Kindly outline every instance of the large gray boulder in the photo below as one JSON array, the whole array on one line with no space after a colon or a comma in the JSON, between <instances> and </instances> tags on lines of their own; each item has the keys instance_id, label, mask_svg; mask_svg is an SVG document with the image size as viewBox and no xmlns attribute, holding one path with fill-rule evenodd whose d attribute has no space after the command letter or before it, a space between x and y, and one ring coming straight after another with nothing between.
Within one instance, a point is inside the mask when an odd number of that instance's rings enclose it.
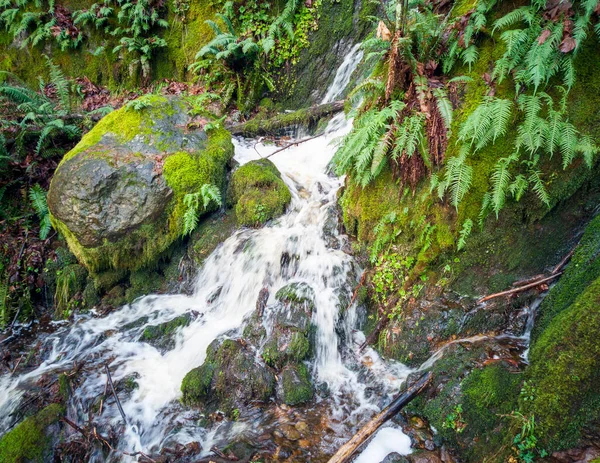
<instances>
[{"instance_id":1,"label":"large gray boulder","mask_svg":"<svg viewBox=\"0 0 600 463\"><path fill-rule=\"evenodd\" d=\"M85 136L75 148L64 156L52 180L48 196L48 203L53 224L65 237L71 250L92 273L111 268L135 270L154 261L183 231L184 198L187 193L198 193L205 183L222 188L225 180L226 168L233 155L230 133L219 127L206 131L196 127L184 100L178 97L146 96L136 101L135 105L126 106L106 116ZM204 213L218 206L213 202L205 210L201 208L200 213Z\"/></svg>"}]
</instances>

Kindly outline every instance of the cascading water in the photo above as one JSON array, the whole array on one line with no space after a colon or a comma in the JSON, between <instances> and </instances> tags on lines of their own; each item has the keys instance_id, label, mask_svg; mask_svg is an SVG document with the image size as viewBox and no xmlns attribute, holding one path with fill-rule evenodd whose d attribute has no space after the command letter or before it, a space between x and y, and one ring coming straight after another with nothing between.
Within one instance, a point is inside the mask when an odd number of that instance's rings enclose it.
<instances>
[{"instance_id":1,"label":"cascading water","mask_svg":"<svg viewBox=\"0 0 600 463\"><path fill-rule=\"evenodd\" d=\"M335 149L335 141L350 129L352 123L339 114L331 120L324 135L271 156L294 195L288 212L276 222L259 230L242 229L227 240L208 258L198 274L193 295L149 295L102 318L94 314L76 316L72 325L60 325L40 341L45 360L37 369L17 377L7 376L0 378L0 435L9 429L14 419L10 414L18 408L26 389L49 371L56 374L82 364L85 371L71 397L67 414L72 421L83 423L104 389L107 379L103 366L108 364L115 383L133 377L138 387L120 398L126 421L111 461L135 460L122 452L157 452L165 446L199 441L206 456L213 444L226 443L233 434L247 432L262 422L260 418L251 425L243 420L206 429L197 425L197 413L183 408L179 402L181 381L186 373L204 362L207 346L219 336L241 334L246 318L253 310L260 290L267 286L271 295L289 282L303 282L313 287L316 297L312 322L316 327L316 353L312 368L314 382L327 384L328 399L317 398L333 433L324 438L312 455L326 455L350 437L359 425L380 409L381 399L396 392L411 370L402 365L384 363L371 349L360 355L355 346L365 337L354 331L358 317L355 307L341 315L340 301L350 296L359 270L352 257L342 250L346 238L329 225L335 216L336 194L342 181L327 174L327 168ZM139 340L145 328L163 323L187 313L192 321L176 333L174 346L165 353ZM393 452L410 453L410 441L399 429L389 427L383 430L357 461L374 461L373 456ZM357 44L350 52L339 69L324 101L332 101L342 93L363 54ZM237 161L241 164L273 153L275 147L237 138L235 144ZM121 426L122 418L115 401L106 401L101 414L93 419L101 434ZM296 266L293 272L283 270L281 257L285 254L296 256ZM105 461L99 451L89 461Z\"/></svg>"}]
</instances>

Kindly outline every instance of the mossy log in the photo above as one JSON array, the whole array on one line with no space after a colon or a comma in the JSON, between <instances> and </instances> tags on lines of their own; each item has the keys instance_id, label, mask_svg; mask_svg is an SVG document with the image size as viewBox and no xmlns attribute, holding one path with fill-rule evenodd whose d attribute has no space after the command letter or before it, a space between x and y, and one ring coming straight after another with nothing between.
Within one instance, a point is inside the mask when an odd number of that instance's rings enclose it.
<instances>
[{"instance_id":1,"label":"mossy log","mask_svg":"<svg viewBox=\"0 0 600 463\"><path fill-rule=\"evenodd\" d=\"M321 119L332 115L343 110L345 102L344 100L334 101L334 102L316 105L290 113L283 113L271 118L264 119L256 118L244 123L233 126L229 128L230 132L234 135L240 135L248 137L253 137L263 135L274 135L287 128L301 125L311 127Z\"/></svg>"}]
</instances>

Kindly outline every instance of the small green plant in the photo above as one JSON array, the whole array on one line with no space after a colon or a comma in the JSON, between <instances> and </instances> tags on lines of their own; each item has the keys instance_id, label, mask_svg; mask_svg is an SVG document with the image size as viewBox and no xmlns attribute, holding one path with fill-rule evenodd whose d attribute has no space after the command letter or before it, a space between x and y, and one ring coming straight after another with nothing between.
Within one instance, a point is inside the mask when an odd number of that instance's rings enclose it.
<instances>
[{"instance_id":1,"label":"small green plant","mask_svg":"<svg viewBox=\"0 0 600 463\"><path fill-rule=\"evenodd\" d=\"M240 414L240 410L237 408L232 411L232 417L233 421L238 421Z\"/></svg>"},{"instance_id":2,"label":"small green plant","mask_svg":"<svg viewBox=\"0 0 600 463\"><path fill-rule=\"evenodd\" d=\"M211 202L216 204L220 207L222 204L221 194L218 188L214 185L208 184L203 184L199 192L186 194L184 197L184 205L187 207L183 217L184 223L184 229L183 234L186 235L191 234L197 227L199 219L200 206L205 212L211 203Z\"/></svg>"},{"instance_id":3,"label":"small green plant","mask_svg":"<svg viewBox=\"0 0 600 463\"><path fill-rule=\"evenodd\" d=\"M47 202L47 193L43 190L39 184L36 184L31 187L29 191L29 200L38 217L40 229L39 234L41 240L46 239L52 227Z\"/></svg>"},{"instance_id":4,"label":"small green plant","mask_svg":"<svg viewBox=\"0 0 600 463\"><path fill-rule=\"evenodd\" d=\"M452 411L452 412L447 415L442 425L443 429L451 429L459 434L463 432L467 426L467 424L462 416L463 410L462 404L457 404Z\"/></svg>"},{"instance_id":5,"label":"small green plant","mask_svg":"<svg viewBox=\"0 0 600 463\"><path fill-rule=\"evenodd\" d=\"M520 426L520 432L516 434L513 440L513 447L512 447L516 460L521 463L532 463L538 458L545 458L548 454L545 449L540 449L538 446L538 440L535 434L535 417L532 415L528 417L519 412L513 412L510 417L516 420Z\"/></svg>"},{"instance_id":6,"label":"small green plant","mask_svg":"<svg viewBox=\"0 0 600 463\"><path fill-rule=\"evenodd\" d=\"M529 401L530 402L534 400L536 395L536 389L532 383L526 380L524 382L520 392L520 396L523 401L525 402Z\"/></svg>"},{"instance_id":7,"label":"small green plant","mask_svg":"<svg viewBox=\"0 0 600 463\"><path fill-rule=\"evenodd\" d=\"M55 297L56 313L57 317L62 318L67 318L71 315L72 309L71 299L73 295L73 291L76 285L76 275L74 270L70 268L67 268L58 272L57 273Z\"/></svg>"}]
</instances>

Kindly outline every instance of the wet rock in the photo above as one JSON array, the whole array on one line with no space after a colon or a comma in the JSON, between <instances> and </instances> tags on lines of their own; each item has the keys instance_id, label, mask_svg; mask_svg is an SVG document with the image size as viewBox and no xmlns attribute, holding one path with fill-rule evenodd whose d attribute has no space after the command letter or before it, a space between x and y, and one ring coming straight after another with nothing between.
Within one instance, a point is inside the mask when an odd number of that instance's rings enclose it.
<instances>
[{"instance_id":1,"label":"wet rock","mask_svg":"<svg viewBox=\"0 0 600 463\"><path fill-rule=\"evenodd\" d=\"M53 177L48 195L48 204L54 226L66 239L69 247L81 263L94 272L110 268L136 270L154 261L183 231L184 196L189 193L197 193L204 184L223 185L225 178L226 166L234 154L230 136L224 129L187 131L186 127L191 120L184 100L178 97L154 96L145 96L138 101L146 106L139 111L127 105L103 118L62 160ZM214 203L198 212L203 213L216 208Z\"/></svg>"},{"instance_id":2,"label":"wet rock","mask_svg":"<svg viewBox=\"0 0 600 463\"><path fill-rule=\"evenodd\" d=\"M274 321L272 330L264 343L262 351L262 356L266 363L278 369L282 368L289 362L296 363L309 358L313 350L311 331L311 316L314 305L314 291L310 286L304 283L292 283L281 288L276 294L276 298L279 302L271 309Z\"/></svg>"},{"instance_id":3,"label":"wet rock","mask_svg":"<svg viewBox=\"0 0 600 463\"><path fill-rule=\"evenodd\" d=\"M429 451L417 451L407 457L408 463L443 463L443 462L437 453Z\"/></svg>"},{"instance_id":4,"label":"wet rock","mask_svg":"<svg viewBox=\"0 0 600 463\"><path fill-rule=\"evenodd\" d=\"M284 437L289 440L295 441L300 439L301 435L299 431L293 426L288 424L285 424L281 426L281 431Z\"/></svg>"},{"instance_id":5,"label":"wet rock","mask_svg":"<svg viewBox=\"0 0 600 463\"><path fill-rule=\"evenodd\" d=\"M279 375L278 390L279 399L287 405L294 406L308 402L313 399L314 389L310 377L309 369L303 364L297 365L289 365L285 367Z\"/></svg>"},{"instance_id":6,"label":"wet rock","mask_svg":"<svg viewBox=\"0 0 600 463\"><path fill-rule=\"evenodd\" d=\"M249 162L236 170L232 175L228 193L228 204L235 208L238 224L253 227L260 226L268 221L281 215L291 200L291 193L281 178L280 173L272 162L267 159L262 159Z\"/></svg>"},{"instance_id":7,"label":"wet rock","mask_svg":"<svg viewBox=\"0 0 600 463\"><path fill-rule=\"evenodd\" d=\"M313 289L307 283L291 283L278 290L276 294L276 299L287 304L293 303L302 305L306 308L312 310L314 307L315 294Z\"/></svg>"},{"instance_id":8,"label":"wet rock","mask_svg":"<svg viewBox=\"0 0 600 463\"><path fill-rule=\"evenodd\" d=\"M158 350L165 351L171 350L175 345L175 336L178 330L189 325L192 320L192 314L186 313L162 324L149 326L145 328L139 339L140 342L145 342L157 348Z\"/></svg>"},{"instance_id":9,"label":"wet rock","mask_svg":"<svg viewBox=\"0 0 600 463\"><path fill-rule=\"evenodd\" d=\"M380 462L383 463L409 463L409 461L406 457L399 454L395 452L394 452L384 457L386 458Z\"/></svg>"},{"instance_id":10,"label":"wet rock","mask_svg":"<svg viewBox=\"0 0 600 463\"><path fill-rule=\"evenodd\" d=\"M265 402L270 398L275 389L275 379L273 373L264 365L258 362L254 353L244 347L238 341L227 339L225 340L215 340L207 349L207 356L204 363L187 374L182 382L183 402L189 405L202 405L211 410L220 409L230 414L241 405L253 402Z\"/></svg>"}]
</instances>

